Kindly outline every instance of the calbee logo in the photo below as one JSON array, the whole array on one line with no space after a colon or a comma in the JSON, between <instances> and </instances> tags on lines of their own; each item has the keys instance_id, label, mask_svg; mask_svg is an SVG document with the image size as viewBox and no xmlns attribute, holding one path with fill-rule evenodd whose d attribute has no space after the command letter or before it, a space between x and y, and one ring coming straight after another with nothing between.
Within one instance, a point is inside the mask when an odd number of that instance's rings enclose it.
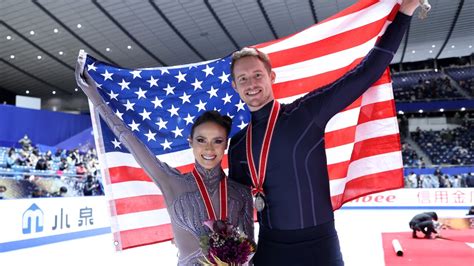
<instances>
[{"instance_id":1,"label":"calbee logo","mask_svg":"<svg viewBox=\"0 0 474 266\"><path fill-rule=\"evenodd\" d=\"M44 228L44 215L42 210L34 203L23 213L22 224L22 230L23 234L28 234L42 232Z\"/></svg>"}]
</instances>

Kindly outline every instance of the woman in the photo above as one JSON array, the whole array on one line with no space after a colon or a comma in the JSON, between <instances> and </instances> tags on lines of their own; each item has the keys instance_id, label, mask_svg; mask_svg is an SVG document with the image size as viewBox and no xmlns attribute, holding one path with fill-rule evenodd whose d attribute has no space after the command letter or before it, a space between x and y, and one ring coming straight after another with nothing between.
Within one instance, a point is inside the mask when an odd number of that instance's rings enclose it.
<instances>
[{"instance_id":1,"label":"woman","mask_svg":"<svg viewBox=\"0 0 474 266\"><path fill-rule=\"evenodd\" d=\"M200 237L209 233L208 229L204 229L203 222L212 219L223 219L235 226L239 226L247 236L253 239L253 220L252 199L249 188L227 179L221 167L221 161L228 143L228 138L231 127L231 119L214 111L206 112L194 122L189 140L195 159L195 167L192 173L182 174L177 170L158 160L151 152L125 125L123 121L118 118L100 96L97 90L95 83L86 71L83 72L83 63L86 59L80 56L78 65L76 69L76 79L78 84L93 103L96 110L106 122L111 130L134 156L136 160L161 190L165 199L172 226L175 242L179 252L179 258L178 265L197 265L204 257L199 244ZM205 204L206 199L210 199L210 204ZM198 182L204 185L200 187Z\"/></svg>"}]
</instances>

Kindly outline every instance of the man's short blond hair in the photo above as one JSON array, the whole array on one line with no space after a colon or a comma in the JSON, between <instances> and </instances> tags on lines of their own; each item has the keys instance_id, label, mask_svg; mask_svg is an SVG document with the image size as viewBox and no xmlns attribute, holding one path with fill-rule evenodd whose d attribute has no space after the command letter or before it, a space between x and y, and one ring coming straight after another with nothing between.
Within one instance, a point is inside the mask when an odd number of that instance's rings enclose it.
<instances>
[{"instance_id":1,"label":"man's short blond hair","mask_svg":"<svg viewBox=\"0 0 474 266\"><path fill-rule=\"evenodd\" d=\"M249 47L245 47L240 50L235 52L232 54L231 69L231 75L234 80L235 77L233 72L236 61L237 61L242 58L250 56L256 57L258 59L263 63L269 74L272 71L271 62L267 54L266 54L255 48Z\"/></svg>"}]
</instances>

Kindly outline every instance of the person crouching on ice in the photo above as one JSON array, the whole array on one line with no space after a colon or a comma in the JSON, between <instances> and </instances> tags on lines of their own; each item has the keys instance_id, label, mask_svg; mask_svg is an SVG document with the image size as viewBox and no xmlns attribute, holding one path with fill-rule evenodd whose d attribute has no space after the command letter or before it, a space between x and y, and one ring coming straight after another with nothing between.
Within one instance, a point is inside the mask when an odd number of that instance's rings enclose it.
<instances>
[{"instance_id":1,"label":"person crouching on ice","mask_svg":"<svg viewBox=\"0 0 474 266\"><path fill-rule=\"evenodd\" d=\"M415 215L409 223L410 228L413 230L412 237L414 238L418 238L416 232L419 231L423 232L425 238L430 239L431 239L431 234L433 233L437 234L438 233L435 228L435 222L433 222L438 220L438 215L434 212L427 212Z\"/></svg>"}]
</instances>

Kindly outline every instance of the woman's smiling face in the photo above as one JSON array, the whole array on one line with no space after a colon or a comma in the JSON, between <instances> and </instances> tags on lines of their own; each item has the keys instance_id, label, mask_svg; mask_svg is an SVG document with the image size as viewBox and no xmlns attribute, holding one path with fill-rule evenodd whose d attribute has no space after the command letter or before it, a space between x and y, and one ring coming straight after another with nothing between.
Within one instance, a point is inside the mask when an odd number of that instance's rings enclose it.
<instances>
[{"instance_id":1,"label":"woman's smiling face","mask_svg":"<svg viewBox=\"0 0 474 266\"><path fill-rule=\"evenodd\" d=\"M223 157L228 144L227 140L227 136L225 128L213 122L206 122L199 125L195 128L194 133L189 142L193 150L194 157L199 164L206 169L212 169L221 163Z\"/></svg>"}]
</instances>

